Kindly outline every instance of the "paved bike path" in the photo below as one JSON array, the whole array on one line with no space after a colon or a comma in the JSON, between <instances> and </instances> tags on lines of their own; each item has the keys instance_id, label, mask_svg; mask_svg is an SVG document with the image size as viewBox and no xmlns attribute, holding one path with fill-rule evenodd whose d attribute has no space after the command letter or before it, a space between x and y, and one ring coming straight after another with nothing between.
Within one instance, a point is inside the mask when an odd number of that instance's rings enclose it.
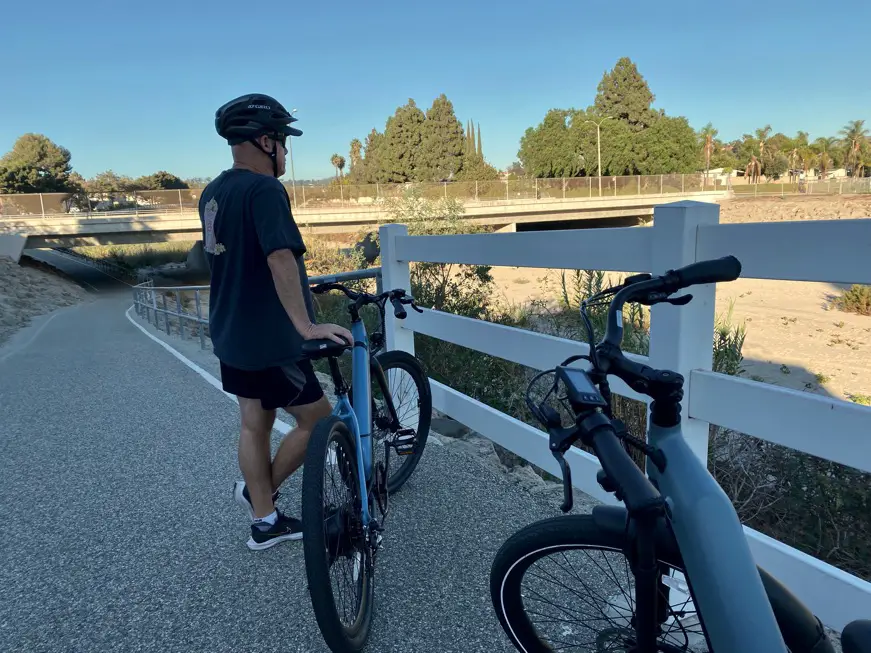
<instances>
[{"instance_id":1,"label":"paved bike path","mask_svg":"<svg viewBox=\"0 0 871 653\"><path fill-rule=\"evenodd\" d=\"M16 338L16 352L0 348L0 552L0 648L4 651L210 651L325 651L307 593L301 544L289 542L255 554L244 546L249 525L229 494L233 480L239 477L236 456L238 406L130 323L123 314L130 303L126 292L60 311ZM490 466L456 447L429 445L413 478L394 500L376 576L376 620L368 651L439 652L512 651L493 613L488 592L489 564L504 539L523 525L558 512L558 499L525 492ZM287 512L299 514L300 473L286 484L281 504Z\"/></svg>"}]
</instances>

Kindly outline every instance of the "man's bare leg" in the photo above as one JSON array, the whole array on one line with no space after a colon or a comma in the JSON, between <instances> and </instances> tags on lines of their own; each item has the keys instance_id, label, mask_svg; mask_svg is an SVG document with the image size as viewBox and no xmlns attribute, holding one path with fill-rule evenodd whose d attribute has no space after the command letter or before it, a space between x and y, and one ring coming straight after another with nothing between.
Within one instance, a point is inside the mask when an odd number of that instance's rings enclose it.
<instances>
[{"instance_id":1,"label":"man's bare leg","mask_svg":"<svg viewBox=\"0 0 871 653\"><path fill-rule=\"evenodd\" d=\"M238 397L241 415L241 431L239 443L238 460L248 491L256 518L264 518L275 510L272 499L272 476L270 454L271 433L276 415L276 410L263 410L261 400Z\"/></svg>"},{"instance_id":2,"label":"man's bare leg","mask_svg":"<svg viewBox=\"0 0 871 653\"><path fill-rule=\"evenodd\" d=\"M310 404L299 406L290 406L285 409L295 418L297 425L284 438L272 462L271 476L272 480L272 490L276 490L287 478L303 464L310 436L317 422L331 413L332 408L328 400L323 395L320 399Z\"/></svg>"}]
</instances>

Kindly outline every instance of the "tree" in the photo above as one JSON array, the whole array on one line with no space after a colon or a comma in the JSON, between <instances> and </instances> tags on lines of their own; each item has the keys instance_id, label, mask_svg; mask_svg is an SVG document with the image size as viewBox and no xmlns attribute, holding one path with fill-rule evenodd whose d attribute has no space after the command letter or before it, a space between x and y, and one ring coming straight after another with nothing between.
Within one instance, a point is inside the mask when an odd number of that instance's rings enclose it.
<instances>
[{"instance_id":1,"label":"tree","mask_svg":"<svg viewBox=\"0 0 871 653\"><path fill-rule=\"evenodd\" d=\"M182 180L178 177L165 171L159 171L151 175L140 177L133 182L128 187L133 190L157 190L180 189L186 189L190 187L188 183Z\"/></svg>"},{"instance_id":2,"label":"tree","mask_svg":"<svg viewBox=\"0 0 871 653\"><path fill-rule=\"evenodd\" d=\"M478 181L495 180L499 178L499 171L484 160L484 158L475 153L464 157L463 168L457 177L457 181Z\"/></svg>"},{"instance_id":3,"label":"tree","mask_svg":"<svg viewBox=\"0 0 871 653\"><path fill-rule=\"evenodd\" d=\"M538 126L528 128L521 140L518 156L524 168L535 177L551 178L556 177L574 176L582 169L569 137L568 124L572 115L571 111L556 109L550 109Z\"/></svg>"},{"instance_id":4,"label":"tree","mask_svg":"<svg viewBox=\"0 0 871 653\"><path fill-rule=\"evenodd\" d=\"M416 179L422 181L447 181L453 179L463 167L465 146L463 127L455 115L453 105L442 93L427 111L421 130L421 149L417 158Z\"/></svg>"},{"instance_id":5,"label":"tree","mask_svg":"<svg viewBox=\"0 0 871 653\"><path fill-rule=\"evenodd\" d=\"M382 183L387 181L387 174L384 168L381 160L383 147L384 135L373 128L368 135L364 146L363 167L363 181L370 184L377 183Z\"/></svg>"},{"instance_id":6,"label":"tree","mask_svg":"<svg viewBox=\"0 0 871 653\"><path fill-rule=\"evenodd\" d=\"M845 156L845 163L851 170L853 177L858 177L862 171L863 165L859 162L863 162L862 151L866 144L869 136L868 129L864 127L865 120L855 120L849 122L840 132L844 146Z\"/></svg>"},{"instance_id":7,"label":"tree","mask_svg":"<svg viewBox=\"0 0 871 653\"><path fill-rule=\"evenodd\" d=\"M89 195L97 195L104 198L114 193L123 193L133 191L134 183L129 177L117 175L113 170L109 170L100 173L87 181L85 187Z\"/></svg>"},{"instance_id":8,"label":"tree","mask_svg":"<svg viewBox=\"0 0 871 653\"><path fill-rule=\"evenodd\" d=\"M413 99L409 99L407 104L397 108L396 112L388 119L384 134L383 149L380 153L381 157L381 164L388 181L401 183L418 180L417 174L418 160L421 154L422 128L426 116L416 105Z\"/></svg>"},{"instance_id":9,"label":"tree","mask_svg":"<svg viewBox=\"0 0 871 653\"><path fill-rule=\"evenodd\" d=\"M634 148L637 154L636 167L641 174L690 173L698 169L697 136L685 117L661 117L647 129L636 136L638 146Z\"/></svg>"},{"instance_id":10,"label":"tree","mask_svg":"<svg viewBox=\"0 0 871 653\"><path fill-rule=\"evenodd\" d=\"M759 153L759 158L764 160L765 152L765 148L766 142L769 136L772 129L770 125L766 125L766 126L760 129L756 129L755 134L758 145Z\"/></svg>"},{"instance_id":11,"label":"tree","mask_svg":"<svg viewBox=\"0 0 871 653\"><path fill-rule=\"evenodd\" d=\"M341 156L336 153L331 156L330 160L331 164L335 169L335 176L338 183L340 180L340 171L344 168L345 164L345 159Z\"/></svg>"},{"instance_id":12,"label":"tree","mask_svg":"<svg viewBox=\"0 0 871 653\"><path fill-rule=\"evenodd\" d=\"M718 133L718 132L709 121L702 129L699 134L702 141L702 151L705 164L705 181L707 179L712 157L715 150L715 144L714 140Z\"/></svg>"},{"instance_id":13,"label":"tree","mask_svg":"<svg viewBox=\"0 0 871 653\"><path fill-rule=\"evenodd\" d=\"M351 149L350 153L351 157L351 176L356 177L358 174L358 170L363 162L363 143L361 143L359 138L356 138L351 141Z\"/></svg>"},{"instance_id":14,"label":"tree","mask_svg":"<svg viewBox=\"0 0 871 653\"><path fill-rule=\"evenodd\" d=\"M478 123L477 128L477 155L483 159L484 155L483 156L482 140L480 127L480 123Z\"/></svg>"},{"instance_id":15,"label":"tree","mask_svg":"<svg viewBox=\"0 0 871 653\"><path fill-rule=\"evenodd\" d=\"M71 156L69 150L56 144L42 134L28 133L18 138L10 151L0 159L0 192L15 193L71 192L76 190L70 180L72 169L70 162Z\"/></svg>"},{"instance_id":16,"label":"tree","mask_svg":"<svg viewBox=\"0 0 871 653\"><path fill-rule=\"evenodd\" d=\"M597 93L594 103L595 113L601 116L609 116L628 123L632 131L638 132L651 125L656 120L656 114L650 109L655 97L634 63L627 56L619 59L612 70L605 72L597 88Z\"/></svg>"}]
</instances>

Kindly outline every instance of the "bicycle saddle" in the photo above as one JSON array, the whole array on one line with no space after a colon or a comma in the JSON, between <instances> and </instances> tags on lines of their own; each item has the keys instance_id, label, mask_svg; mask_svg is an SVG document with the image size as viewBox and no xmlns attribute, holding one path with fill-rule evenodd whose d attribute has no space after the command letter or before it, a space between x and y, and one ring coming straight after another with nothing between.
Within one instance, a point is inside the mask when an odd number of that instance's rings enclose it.
<instances>
[{"instance_id":1,"label":"bicycle saddle","mask_svg":"<svg viewBox=\"0 0 871 653\"><path fill-rule=\"evenodd\" d=\"M351 344L340 344L330 339L317 339L305 341L302 346L302 352L307 359L314 360L338 356L351 347Z\"/></svg>"}]
</instances>

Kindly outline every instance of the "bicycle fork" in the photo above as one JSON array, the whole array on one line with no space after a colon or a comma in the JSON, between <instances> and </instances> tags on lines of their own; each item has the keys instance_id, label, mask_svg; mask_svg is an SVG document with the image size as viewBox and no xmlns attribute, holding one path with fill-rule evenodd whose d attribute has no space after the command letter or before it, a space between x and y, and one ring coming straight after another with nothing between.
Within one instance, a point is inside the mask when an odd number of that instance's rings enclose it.
<instances>
[{"instance_id":1,"label":"bicycle fork","mask_svg":"<svg viewBox=\"0 0 871 653\"><path fill-rule=\"evenodd\" d=\"M638 513L633 519L636 529L632 561L635 580L636 607L633 625L636 633L636 653L656 653L661 624L667 619L669 606L668 589L661 581L661 573L656 548L656 533L659 520L663 512L663 505L659 503Z\"/></svg>"}]
</instances>

